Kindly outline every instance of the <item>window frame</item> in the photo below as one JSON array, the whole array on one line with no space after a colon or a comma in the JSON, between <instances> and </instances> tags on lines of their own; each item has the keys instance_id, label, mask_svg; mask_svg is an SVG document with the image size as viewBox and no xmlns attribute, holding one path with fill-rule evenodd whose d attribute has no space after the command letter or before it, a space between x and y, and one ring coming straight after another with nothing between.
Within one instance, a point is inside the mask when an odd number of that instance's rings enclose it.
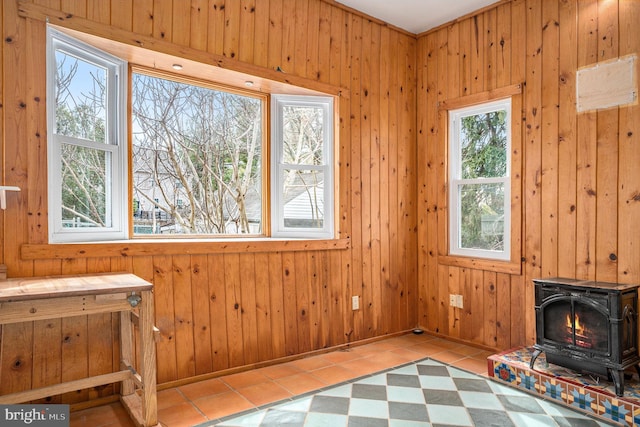
<instances>
[{"instance_id":1,"label":"window frame","mask_svg":"<svg viewBox=\"0 0 640 427\"><path fill-rule=\"evenodd\" d=\"M161 235L151 237L134 235L131 211L133 200L131 183L130 126L130 86L129 63L119 57L119 50L113 50L106 40L83 34L71 36L47 24L47 99L55 100L55 63L49 58L55 54L52 48L54 37L83 52L82 59L92 63L99 60L118 64L117 85L116 95L117 99L108 104L115 106L117 121L117 163L113 167L113 178L118 179L117 186L114 186L112 211L114 215L114 227L97 230L66 229L64 233L54 233L55 215L49 215L49 244L75 243L146 242L161 239L172 241L186 240L208 242L243 240L259 241L280 240L334 240L338 238L336 226L336 205L338 198L335 187L337 168L335 161L337 157L336 126L338 116L336 98L341 95L342 90L310 81L300 81L301 87L294 86L289 82L270 81L267 77L258 77L261 71L255 66L257 85L255 92L272 98L276 97L269 89L272 84L286 93L290 90L298 95L277 95L305 99L312 105L320 98L331 106L325 112L326 119L324 150L326 157L324 174L325 178L324 193L325 219L322 230L312 229L296 229L292 232L275 232L274 221L274 196L273 177L275 173L273 166L272 132L264 132L266 141L263 145L266 149L263 155L263 166L268 168L263 175L263 231L260 235L252 234L224 235ZM48 191L50 214L61 209L62 189L60 179L55 177L55 163L60 161L60 151L55 149L53 132L49 132L49 152L47 160L49 168ZM226 78L205 81L212 85L245 91L240 85L253 86L254 81L247 81L244 75L230 69L232 85L225 83ZM55 129L55 105L47 103L48 130ZM265 113L267 126L273 126L271 101L267 100ZM132 67L142 69L149 66L136 62L137 54L133 58L127 55ZM172 79L175 73L158 68L158 73ZM185 80L202 80L202 78L184 74ZM195 68L200 74L206 64L199 64ZM214 67L217 76L218 69ZM141 54L140 58L147 58Z\"/></svg>"},{"instance_id":2,"label":"window frame","mask_svg":"<svg viewBox=\"0 0 640 427\"><path fill-rule=\"evenodd\" d=\"M204 79L170 72L157 70L135 64L131 64L129 72L131 83L135 74L172 81L177 83L196 86L210 90L220 91L236 95L249 97L258 100L261 106L261 133L262 137L260 166L261 172L261 196L262 202L261 223L262 233L228 234L160 234L148 235L134 232L135 225L132 217L129 217L130 226L129 241L164 239L176 240L181 239L209 239L213 240L254 239L270 239L269 230L270 208L268 203L269 199L267 195L269 190L268 184L269 180L269 152L270 148L269 123L269 110L270 106L269 95L258 91L254 91ZM128 159L131 164L131 193L135 192L134 185L133 156L132 152ZM126 105L132 106L133 94L133 88ZM133 151L133 136L131 133L130 146ZM129 120L133 121L133 113L130 114ZM160 210L156 206L153 211ZM155 203L160 202L156 197Z\"/></svg>"},{"instance_id":3,"label":"window frame","mask_svg":"<svg viewBox=\"0 0 640 427\"><path fill-rule=\"evenodd\" d=\"M437 253L437 261L438 265L479 270L490 272L518 275L522 274L525 261L522 257L522 244L523 240L522 229L523 218L522 214L523 206L522 192L523 144L524 121L523 110L523 83L515 83L486 91L438 101L437 105L438 113L438 128L444 131L439 133L438 143L439 149L444 155L442 167L438 168L438 180L443 186L443 191L439 192L437 208L438 216L437 232L438 236ZM508 97L511 99L512 106L511 127L511 154L511 256L509 260L505 261L468 257L449 254L448 209L449 187L449 158L448 111L459 108Z\"/></svg>"},{"instance_id":4,"label":"window frame","mask_svg":"<svg viewBox=\"0 0 640 427\"><path fill-rule=\"evenodd\" d=\"M47 162L48 170L48 216L49 242L56 243L100 241L109 241L127 238L128 230L127 200L128 188L128 133L126 108L127 92L127 62L70 36L47 25L46 67L48 148ZM56 51L61 51L68 55L103 68L107 72L105 142L103 143L56 134L56 108L55 104L56 82ZM90 228L62 228L62 173L60 164L62 144L69 144L82 147L102 150L111 153L111 159L106 179L109 183L107 192L107 214L111 220L111 226Z\"/></svg>"},{"instance_id":5,"label":"window frame","mask_svg":"<svg viewBox=\"0 0 640 427\"><path fill-rule=\"evenodd\" d=\"M449 197L448 234L449 242L448 255L476 258L492 261L510 261L512 257L512 225L511 194L512 180L511 176L512 162L510 154L512 150L512 102L510 97L484 102L449 110L448 135L447 141L449 148L449 168L448 172L449 186L448 199ZM507 137L506 150L507 160L505 176L500 177L466 179L461 177L461 151L460 124L463 117L489 113L502 110L506 110L506 129ZM460 225L461 212L460 199L460 190L465 186L479 184L503 184L504 192L504 218L503 222L504 242L504 249L500 251L494 251L483 249L465 248L461 246Z\"/></svg>"},{"instance_id":6,"label":"window frame","mask_svg":"<svg viewBox=\"0 0 640 427\"><path fill-rule=\"evenodd\" d=\"M334 181L335 168L334 163L334 98L329 96L320 96L314 97L295 95L273 94L271 98L271 112L272 116L271 125L271 162L270 166L271 178L271 237L280 238L300 238L333 239L335 234ZM290 106L321 108L323 113L323 161L321 165L296 164L283 163L283 109ZM314 170L322 172L324 178L323 193L323 224L322 228L287 227L284 223L284 198L282 185L285 169Z\"/></svg>"}]
</instances>

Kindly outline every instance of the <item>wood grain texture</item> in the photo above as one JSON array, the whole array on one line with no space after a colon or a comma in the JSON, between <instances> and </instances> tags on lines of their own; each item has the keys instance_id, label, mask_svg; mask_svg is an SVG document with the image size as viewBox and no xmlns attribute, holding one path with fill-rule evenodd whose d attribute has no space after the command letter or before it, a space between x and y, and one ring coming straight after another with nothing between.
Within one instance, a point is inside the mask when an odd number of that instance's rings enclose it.
<instances>
[{"instance_id":1,"label":"wood grain texture","mask_svg":"<svg viewBox=\"0 0 640 427\"><path fill-rule=\"evenodd\" d=\"M355 341L419 327L488 347L503 348L532 343L534 327L531 279L556 272L567 277L608 278L628 283L639 282L638 250L638 149L640 110L637 105L581 114L575 112L575 73L578 67L637 51L638 4L630 1L565 0L553 6L542 0L508 0L416 38L329 1L315 0L134 0L2 2L1 91L3 183L20 186L24 191L10 196L7 210L2 212L2 258L10 277L116 271L131 272L155 284L155 323L160 329L158 379L161 384ZM48 246L47 242L46 179L41 170L46 161L45 79L42 72L45 14L61 24L132 45L143 40L158 57L177 56L202 64L215 60L221 67L315 90L341 91L337 124L337 219L340 240L321 242L168 242ZM523 260L513 268L500 270L494 263L446 263L447 181L446 111L438 110L438 103L525 83L521 98L514 97L512 126L521 144L512 152L514 188L522 191L511 207L521 227L512 240ZM117 337L118 319L79 317L48 326L40 323L6 325L2 332L0 379L2 393L27 390L39 382L34 376L50 371L41 383L117 366L117 351L105 352L105 343ZM36 339L50 342L59 334L71 341L55 346L45 366L44 345L33 345ZM449 310L449 290L463 294L464 309ZM78 402L102 391L66 394L59 401ZM351 311L351 295L362 296L362 309ZM99 344L98 363L89 365L94 340ZM19 13L19 5L28 5L31 18Z\"/></svg>"},{"instance_id":2,"label":"wood grain texture","mask_svg":"<svg viewBox=\"0 0 640 427\"><path fill-rule=\"evenodd\" d=\"M417 105L418 147L427 153L419 157L417 202L420 222L418 252L419 282L426 287L421 293L418 317L425 329L491 347L502 349L532 343L535 338L535 318L532 279L557 275L574 278L598 279L628 283L638 282L638 227L631 218L638 213L638 171L632 172L631 165L638 163L638 153L630 150L638 136L637 123L640 118L637 104L578 114L575 105L576 95L575 72L581 67L638 51L638 40L630 23L638 19L638 2L585 0L546 1L542 0L512 0L421 35L418 40L418 90L422 92ZM487 93L512 96L513 115L512 190L523 193L512 200L512 215L520 228L511 238L515 249L510 269L496 263L447 256L447 231L446 198L438 195L446 185L446 166L437 166L447 158L446 109L469 102L482 102ZM463 310L448 307L449 293L462 293L465 306ZM522 96L507 89L522 83ZM438 118L433 114L434 102L440 103Z\"/></svg>"}]
</instances>

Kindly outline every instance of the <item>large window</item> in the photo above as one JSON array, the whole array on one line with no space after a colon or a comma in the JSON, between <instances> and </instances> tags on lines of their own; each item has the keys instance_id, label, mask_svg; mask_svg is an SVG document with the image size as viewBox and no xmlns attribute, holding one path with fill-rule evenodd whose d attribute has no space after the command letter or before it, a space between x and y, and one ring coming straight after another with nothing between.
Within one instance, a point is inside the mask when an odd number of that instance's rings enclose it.
<instances>
[{"instance_id":1,"label":"large window","mask_svg":"<svg viewBox=\"0 0 640 427\"><path fill-rule=\"evenodd\" d=\"M49 132L49 233L51 242L84 242L160 236L333 238L333 116L333 98L323 96L296 96L274 95L272 104L268 94L135 66L127 73L128 65L123 61L53 29L48 29L49 48L47 52ZM268 116L272 119L271 128L273 136L266 132Z\"/></svg>"},{"instance_id":2,"label":"large window","mask_svg":"<svg viewBox=\"0 0 640 427\"><path fill-rule=\"evenodd\" d=\"M171 80L147 73L133 71L132 76L132 144L134 209L133 213L134 235L162 235L173 234L222 235L262 234L262 162L265 97L232 91L200 82Z\"/></svg>"},{"instance_id":3,"label":"large window","mask_svg":"<svg viewBox=\"0 0 640 427\"><path fill-rule=\"evenodd\" d=\"M511 101L506 99L449 111L450 167L449 251L451 255L457 255L502 260L510 260L511 195L510 160L511 130Z\"/></svg>"},{"instance_id":4,"label":"large window","mask_svg":"<svg viewBox=\"0 0 640 427\"><path fill-rule=\"evenodd\" d=\"M126 201L119 196L126 193L127 178L126 157L126 121L121 106L125 99L125 89L126 68L124 62L101 51L79 43L63 34L48 28L47 70L48 90L47 96L49 137L48 154L49 210L49 230L52 242L115 239L126 237Z\"/></svg>"}]
</instances>

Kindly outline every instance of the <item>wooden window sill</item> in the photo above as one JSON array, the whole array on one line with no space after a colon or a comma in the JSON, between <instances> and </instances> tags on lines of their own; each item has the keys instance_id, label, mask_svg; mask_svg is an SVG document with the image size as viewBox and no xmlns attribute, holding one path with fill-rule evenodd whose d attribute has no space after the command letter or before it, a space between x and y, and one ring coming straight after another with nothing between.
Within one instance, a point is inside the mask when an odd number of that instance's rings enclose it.
<instances>
[{"instance_id":1,"label":"wooden window sill","mask_svg":"<svg viewBox=\"0 0 640 427\"><path fill-rule=\"evenodd\" d=\"M440 264L465 268L469 268L500 273L520 275L522 270L522 266L520 261L515 262L511 261L503 261L468 257L444 255L438 255L438 263Z\"/></svg>"},{"instance_id":2,"label":"wooden window sill","mask_svg":"<svg viewBox=\"0 0 640 427\"><path fill-rule=\"evenodd\" d=\"M21 246L21 257L24 260L82 258L101 257L171 255L181 254L182 255L236 253L306 251L343 250L349 248L350 243L349 238L316 240L285 240L264 238L260 239L226 240L194 240L182 239L178 240L170 239L141 241L137 240L97 243L40 244L26 244Z\"/></svg>"}]
</instances>

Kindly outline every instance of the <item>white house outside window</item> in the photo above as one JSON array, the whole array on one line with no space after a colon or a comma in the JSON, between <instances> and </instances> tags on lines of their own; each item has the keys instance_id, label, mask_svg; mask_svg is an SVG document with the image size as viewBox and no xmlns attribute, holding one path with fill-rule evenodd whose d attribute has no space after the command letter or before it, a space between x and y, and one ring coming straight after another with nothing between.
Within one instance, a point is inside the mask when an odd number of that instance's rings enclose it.
<instances>
[{"instance_id":1,"label":"white house outside window","mask_svg":"<svg viewBox=\"0 0 640 427\"><path fill-rule=\"evenodd\" d=\"M139 200L138 210L133 213L134 235L212 235L223 236L246 235L261 235L263 229L262 176L264 171L262 155L266 142L263 133L266 96L253 93L234 91L206 82L175 78L171 79L148 70L132 69L132 137L133 191L134 199Z\"/></svg>"},{"instance_id":2,"label":"white house outside window","mask_svg":"<svg viewBox=\"0 0 640 427\"><path fill-rule=\"evenodd\" d=\"M272 100L273 127L272 152L272 235L280 237L296 237L311 236L333 238L333 143L333 99L329 97L307 97L276 95Z\"/></svg>"},{"instance_id":3,"label":"white house outside window","mask_svg":"<svg viewBox=\"0 0 640 427\"><path fill-rule=\"evenodd\" d=\"M456 255L509 261L511 252L510 242L511 214L510 210L511 198L510 158L511 146L511 99L505 99L449 111L450 173L449 199L450 203L449 218L449 254Z\"/></svg>"}]
</instances>

